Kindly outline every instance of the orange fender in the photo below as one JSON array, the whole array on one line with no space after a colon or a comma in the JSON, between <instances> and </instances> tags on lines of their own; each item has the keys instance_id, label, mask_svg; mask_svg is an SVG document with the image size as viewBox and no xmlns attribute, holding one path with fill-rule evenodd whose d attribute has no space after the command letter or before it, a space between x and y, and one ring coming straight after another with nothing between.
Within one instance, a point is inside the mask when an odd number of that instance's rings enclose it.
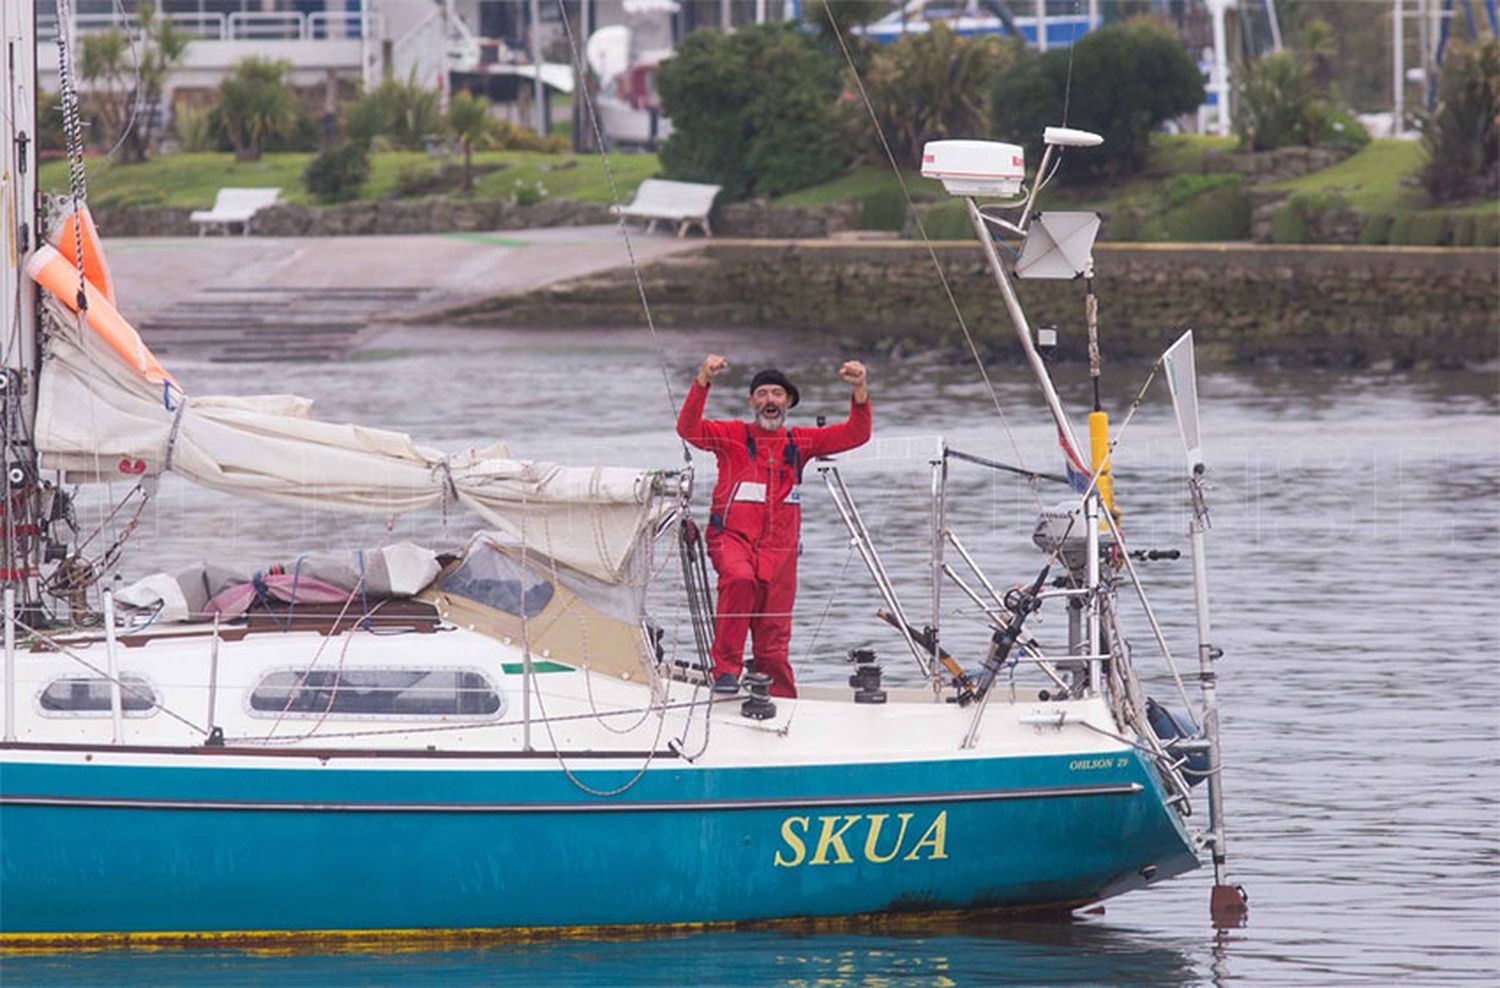
<instances>
[{"instance_id":1,"label":"orange fender","mask_svg":"<svg viewBox=\"0 0 1500 988\"><path fill-rule=\"evenodd\" d=\"M66 260L77 265L78 245L82 246L84 276L103 296L112 305L117 305L115 290L94 220L86 204L81 205L75 212L69 203L68 211L51 229L48 240Z\"/></svg>"},{"instance_id":2,"label":"orange fender","mask_svg":"<svg viewBox=\"0 0 1500 988\"><path fill-rule=\"evenodd\" d=\"M131 367L153 384L169 382L176 386L176 380L163 368L135 330L93 283L85 279L85 291L87 302L87 324L95 335ZM76 266L54 248L43 244L26 264L26 272L31 279L43 287L71 311L77 312L78 276Z\"/></svg>"}]
</instances>

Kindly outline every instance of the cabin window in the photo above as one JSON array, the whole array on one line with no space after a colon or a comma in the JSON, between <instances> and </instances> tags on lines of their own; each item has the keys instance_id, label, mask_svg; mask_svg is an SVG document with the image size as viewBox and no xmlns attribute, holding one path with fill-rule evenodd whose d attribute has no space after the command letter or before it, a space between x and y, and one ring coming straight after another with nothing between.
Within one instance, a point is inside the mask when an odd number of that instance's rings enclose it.
<instances>
[{"instance_id":1,"label":"cabin window","mask_svg":"<svg viewBox=\"0 0 1500 988\"><path fill-rule=\"evenodd\" d=\"M474 601L518 617L533 618L541 614L553 598L555 591L552 583L524 569L512 559L487 545L479 545L469 552L460 566L442 580L440 587L442 591Z\"/></svg>"},{"instance_id":2,"label":"cabin window","mask_svg":"<svg viewBox=\"0 0 1500 988\"><path fill-rule=\"evenodd\" d=\"M40 704L43 711L53 713L110 715L112 707L110 679L103 677L64 677L52 681L41 693ZM156 710L157 703L154 691L144 679L129 674L121 676L121 709L125 715L148 716Z\"/></svg>"},{"instance_id":3,"label":"cabin window","mask_svg":"<svg viewBox=\"0 0 1500 988\"><path fill-rule=\"evenodd\" d=\"M499 714L503 706L501 695L483 674L470 670L418 668L348 668L341 670L281 670L265 675L250 696L250 709L258 714L317 716L458 716L487 717Z\"/></svg>"}]
</instances>

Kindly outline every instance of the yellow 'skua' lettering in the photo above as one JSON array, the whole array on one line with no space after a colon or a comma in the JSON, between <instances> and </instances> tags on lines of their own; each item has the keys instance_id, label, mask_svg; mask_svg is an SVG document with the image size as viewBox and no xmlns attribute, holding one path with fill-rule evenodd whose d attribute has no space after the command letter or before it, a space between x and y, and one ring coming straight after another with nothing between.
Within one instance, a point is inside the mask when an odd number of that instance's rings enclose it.
<instances>
[{"instance_id":1,"label":"yellow 'skua' lettering","mask_svg":"<svg viewBox=\"0 0 1500 988\"><path fill-rule=\"evenodd\" d=\"M853 864L861 859L872 864L885 864L899 859L903 862L948 859L946 847L947 811L942 810L929 822L919 838L908 846L908 835L913 829L911 825L917 814L911 811L895 814L898 823L888 825L891 813L785 817L781 823L780 834L783 845L774 852L774 866L788 868L806 865ZM815 831L816 842L808 840ZM809 843L814 845L809 856Z\"/></svg>"},{"instance_id":2,"label":"yellow 'skua' lettering","mask_svg":"<svg viewBox=\"0 0 1500 988\"><path fill-rule=\"evenodd\" d=\"M939 813L928 829L902 860L911 861L919 860L919 853L923 847L930 847L929 860L947 859L945 848L946 832L946 810Z\"/></svg>"},{"instance_id":3,"label":"yellow 'skua' lettering","mask_svg":"<svg viewBox=\"0 0 1500 988\"><path fill-rule=\"evenodd\" d=\"M905 839L908 825L914 814L908 812L899 814L900 828L890 854L880 855L877 850L878 843L883 824L889 814L871 815L868 833L864 849L865 859L873 863L882 864L891 861L899 854Z\"/></svg>"},{"instance_id":4,"label":"yellow 'skua' lettering","mask_svg":"<svg viewBox=\"0 0 1500 988\"><path fill-rule=\"evenodd\" d=\"M799 824L803 835L807 832L810 822L809 817L796 816L783 819L781 829L781 836L793 856L784 859L781 849L777 851L774 858L775 865L781 867L796 867L802 863L806 855L806 847L796 828Z\"/></svg>"},{"instance_id":5,"label":"yellow 'skua' lettering","mask_svg":"<svg viewBox=\"0 0 1500 988\"><path fill-rule=\"evenodd\" d=\"M835 851L836 856L833 863L846 864L853 861L843 840L843 835L852 826L864 818L859 815L843 816L843 822L835 831L834 826L840 817L834 816L819 817L822 827L814 855L808 864L813 865L829 864L827 853L830 849Z\"/></svg>"}]
</instances>

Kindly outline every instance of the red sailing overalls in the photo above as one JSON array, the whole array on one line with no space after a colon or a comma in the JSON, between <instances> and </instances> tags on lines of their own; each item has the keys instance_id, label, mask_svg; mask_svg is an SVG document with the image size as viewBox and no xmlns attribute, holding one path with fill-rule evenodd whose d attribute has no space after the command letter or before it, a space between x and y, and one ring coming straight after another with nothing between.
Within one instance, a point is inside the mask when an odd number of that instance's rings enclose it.
<instances>
[{"instance_id":1,"label":"red sailing overalls","mask_svg":"<svg viewBox=\"0 0 1500 988\"><path fill-rule=\"evenodd\" d=\"M872 419L870 405L852 403L847 421L826 427L800 427L767 431L749 422L702 419L708 389L694 382L686 397L678 419L678 435L694 446L715 453L718 470L706 539L708 552L719 578L712 656L715 674L741 674L746 633L752 636L756 670L771 676L773 696L797 696L788 656L800 534L800 484L803 465L814 458L855 448L870 439Z\"/></svg>"}]
</instances>

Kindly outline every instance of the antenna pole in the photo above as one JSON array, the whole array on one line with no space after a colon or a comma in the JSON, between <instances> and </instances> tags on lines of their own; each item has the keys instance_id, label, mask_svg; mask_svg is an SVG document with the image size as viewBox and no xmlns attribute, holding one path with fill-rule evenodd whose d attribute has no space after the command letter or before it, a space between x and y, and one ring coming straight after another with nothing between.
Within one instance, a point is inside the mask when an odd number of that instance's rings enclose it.
<instances>
[{"instance_id":1,"label":"antenna pole","mask_svg":"<svg viewBox=\"0 0 1500 988\"><path fill-rule=\"evenodd\" d=\"M1059 437L1072 460L1080 465L1089 460L1083 456L1074 433L1046 367L1034 344L1027 318L996 249L991 235L973 198L966 195L963 200L994 279L999 288L1024 353L1040 386L1059 433Z\"/></svg>"}]
</instances>

